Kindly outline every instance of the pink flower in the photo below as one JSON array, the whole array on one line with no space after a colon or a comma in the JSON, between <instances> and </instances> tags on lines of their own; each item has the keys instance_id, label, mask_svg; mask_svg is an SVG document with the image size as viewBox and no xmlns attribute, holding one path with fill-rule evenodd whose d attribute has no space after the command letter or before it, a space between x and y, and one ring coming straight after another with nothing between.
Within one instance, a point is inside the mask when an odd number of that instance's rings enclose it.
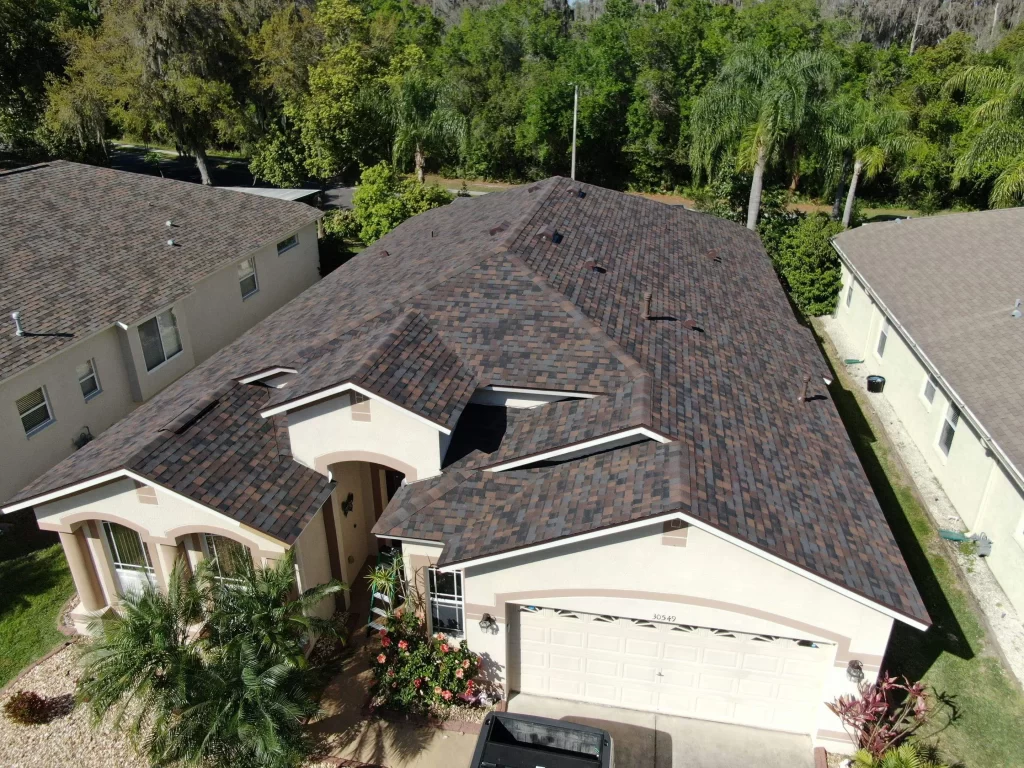
<instances>
[{"instance_id":1,"label":"pink flower","mask_svg":"<svg viewBox=\"0 0 1024 768\"><path fill-rule=\"evenodd\" d=\"M383 647L389 647L391 644L391 639L386 636L384 636L381 642Z\"/></svg>"},{"instance_id":2,"label":"pink flower","mask_svg":"<svg viewBox=\"0 0 1024 768\"><path fill-rule=\"evenodd\" d=\"M453 695L451 691L447 690L443 691L441 695L446 701L450 701L452 699Z\"/></svg>"},{"instance_id":3,"label":"pink flower","mask_svg":"<svg viewBox=\"0 0 1024 768\"><path fill-rule=\"evenodd\" d=\"M448 653L450 649L448 645L446 643L442 643L440 647L442 653Z\"/></svg>"},{"instance_id":4,"label":"pink flower","mask_svg":"<svg viewBox=\"0 0 1024 768\"><path fill-rule=\"evenodd\" d=\"M414 685L416 688L420 688L423 682L422 678L418 678L414 680Z\"/></svg>"},{"instance_id":5,"label":"pink flower","mask_svg":"<svg viewBox=\"0 0 1024 768\"><path fill-rule=\"evenodd\" d=\"M436 634L436 639L440 641L444 641L446 638L444 634L440 632Z\"/></svg>"},{"instance_id":6,"label":"pink flower","mask_svg":"<svg viewBox=\"0 0 1024 768\"><path fill-rule=\"evenodd\" d=\"M470 679L467 683L467 691L471 691L472 690L474 686L474 681Z\"/></svg>"},{"instance_id":7,"label":"pink flower","mask_svg":"<svg viewBox=\"0 0 1024 768\"><path fill-rule=\"evenodd\" d=\"M388 635L388 631L386 628L382 628L381 630L380 628L379 634L381 637L385 637Z\"/></svg>"},{"instance_id":8,"label":"pink flower","mask_svg":"<svg viewBox=\"0 0 1024 768\"><path fill-rule=\"evenodd\" d=\"M404 640L400 640L398 644L399 649L402 651L407 651L409 646L408 647L408 642Z\"/></svg>"},{"instance_id":9,"label":"pink flower","mask_svg":"<svg viewBox=\"0 0 1024 768\"><path fill-rule=\"evenodd\" d=\"M467 670L470 666L470 662L471 663L469 659L465 659L462 663L462 668Z\"/></svg>"},{"instance_id":10,"label":"pink flower","mask_svg":"<svg viewBox=\"0 0 1024 768\"><path fill-rule=\"evenodd\" d=\"M461 679L464 677L464 673L462 669L458 669L455 674L456 678Z\"/></svg>"},{"instance_id":11,"label":"pink flower","mask_svg":"<svg viewBox=\"0 0 1024 768\"><path fill-rule=\"evenodd\" d=\"M388 669L387 674L388 677L395 677L396 673L395 673L394 669Z\"/></svg>"},{"instance_id":12,"label":"pink flower","mask_svg":"<svg viewBox=\"0 0 1024 768\"><path fill-rule=\"evenodd\" d=\"M385 663L386 662L386 658L385 654L382 653L377 656L377 662L381 664Z\"/></svg>"},{"instance_id":13,"label":"pink flower","mask_svg":"<svg viewBox=\"0 0 1024 768\"><path fill-rule=\"evenodd\" d=\"M435 695L439 695L443 692L440 686L435 686L434 691Z\"/></svg>"}]
</instances>

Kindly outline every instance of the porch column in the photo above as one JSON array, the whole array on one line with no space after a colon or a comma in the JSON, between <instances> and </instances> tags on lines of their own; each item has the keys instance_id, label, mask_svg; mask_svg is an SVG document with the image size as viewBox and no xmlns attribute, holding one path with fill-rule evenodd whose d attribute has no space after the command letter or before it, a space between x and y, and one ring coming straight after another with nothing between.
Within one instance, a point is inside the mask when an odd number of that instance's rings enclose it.
<instances>
[{"instance_id":1,"label":"porch column","mask_svg":"<svg viewBox=\"0 0 1024 768\"><path fill-rule=\"evenodd\" d=\"M169 589L170 577L180 553L176 545L158 543L156 546L156 554L159 561L159 575L161 583L160 586L166 591Z\"/></svg>"},{"instance_id":2,"label":"porch column","mask_svg":"<svg viewBox=\"0 0 1024 768\"><path fill-rule=\"evenodd\" d=\"M72 533L59 532L59 536L80 600L81 605L84 610L90 612L99 612L106 607L102 589L99 582L95 568L83 530L80 526Z\"/></svg>"}]
</instances>

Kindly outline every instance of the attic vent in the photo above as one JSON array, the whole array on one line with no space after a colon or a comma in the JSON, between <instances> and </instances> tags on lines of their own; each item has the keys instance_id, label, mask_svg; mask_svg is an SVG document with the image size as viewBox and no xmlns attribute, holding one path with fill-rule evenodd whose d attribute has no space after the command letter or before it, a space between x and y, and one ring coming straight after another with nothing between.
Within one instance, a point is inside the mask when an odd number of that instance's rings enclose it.
<instances>
[{"instance_id":1,"label":"attic vent","mask_svg":"<svg viewBox=\"0 0 1024 768\"><path fill-rule=\"evenodd\" d=\"M563 235L556 230L554 226L549 226L540 230L539 234L543 240L548 240L554 244L558 244L563 240Z\"/></svg>"},{"instance_id":2,"label":"attic vent","mask_svg":"<svg viewBox=\"0 0 1024 768\"><path fill-rule=\"evenodd\" d=\"M584 264L584 269L600 274L604 274L608 271L605 267L595 261L589 261Z\"/></svg>"},{"instance_id":3,"label":"attic vent","mask_svg":"<svg viewBox=\"0 0 1024 768\"><path fill-rule=\"evenodd\" d=\"M383 257L387 257L391 254L386 250L382 250L379 252L379 256Z\"/></svg>"},{"instance_id":4,"label":"attic vent","mask_svg":"<svg viewBox=\"0 0 1024 768\"><path fill-rule=\"evenodd\" d=\"M1021 310L1022 301L1019 297L1015 303L1015 307L1011 313L1011 317L1017 319L1021 318L1023 314Z\"/></svg>"},{"instance_id":5,"label":"attic vent","mask_svg":"<svg viewBox=\"0 0 1024 768\"><path fill-rule=\"evenodd\" d=\"M719 253L719 249L716 248L708 251L705 255L706 257L716 263L721 263L722 259Z\"/></svg>"},{"instance_id":6,"label":"attic vent","mask_svg":"<svg viewBox=\"0 0 1024 768\"><path fill-rule=\"evenodd\" d=\"M692 318L686 318L683 322L684 327L689 330L693 330L702 332L703 330L699 324Z\"/></svg>"},{"instance_id":7,"label":"attic vent","mask_svg":"<svg viewBox=\"0 0 1024 768\"><path fill-rule=\"evenodd\" d=\"M652 316L652 302L653 296L650 291L645 291L642 296L642 310L643 312L642 316L644 320L649 320Z\"/></svg>"},{"instance_id":8,"label":"attic vent","mask_svg":"<svg viewBox=\"0 0 1024 768\"><path fill-rule=\"evenodd\" d=\"M540 188L539 185L533 185L529 187L527 191L532 194L532 193L536 191Z\"/></svg>"},{"instance_id":9,"label":"attic vent","mask_svg":"<svg viewBox=\"0 0 1024 768\"><path fill-rule=\"evenodd\" d=\"M570 188L567 193L571 195L580 199L585 198L586 194L584 190L580 189Z\"/></svg>"},{"instance_id":10,"label":"attic vent","mask_svg":"<svg viewBox=\"0 0 1024 768\"><path fill-rule=\"evenodd\" d=\"M511 224L507 221L503 221L498 226L492 227L489 231L489 235L492 236L496 235L497 233L506 231Z\"/></svg>"},{"instance_id":11,"label":"attic vent","mask_svg":"<svg viewBox=\"0 0 1024 768\"><path fill-rule=\"evenodd\" d=\"M203 419L220 403L219 399L208 403L197 412L179 425L175 425L173 430L175 434L180 435L184 433Z\"/></svg>"}]
</instances>

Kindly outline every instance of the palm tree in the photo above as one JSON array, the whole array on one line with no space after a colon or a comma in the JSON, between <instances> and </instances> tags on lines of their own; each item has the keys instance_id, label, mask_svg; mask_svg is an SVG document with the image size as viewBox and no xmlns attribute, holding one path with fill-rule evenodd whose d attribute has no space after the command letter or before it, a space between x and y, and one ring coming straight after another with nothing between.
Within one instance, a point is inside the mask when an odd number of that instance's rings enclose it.
<instances>
[{"instance_id":1,"label":"palm tree","mask_svg":"<svg viewBox=\"0 0 1024 768\"><path fill-rule=\"evenodd\" d=\"M906 153L912 146L912 137L908 130L910 119L909 113L891 101L861 98L854 96L837 103L838 126L832 126L825 132L832 135L828 143L839 148L845 158L852 157L853 164L842 219L843 228L849 227L859 182L862 176L869 179L877 175L894 157Z\"/></svg>"},{"instance_id":2,"label":"palm tree","mask_svg":"<svg viewBox=\"0 0 1024 768\"><path fill-rule=\"evenodd\" d=\"M748 205L747 228L755 229L759 213L764 174L769 165L779 161L787 141L804 131L812 103L830 89L839 62L831 54L819 51L804 51L779 55L762 47L748 45L740 48L727 59L718 77L697 99L692 119L693 137L690 159L698 177L704 172L710 177L724 154L731 154L738 148L738 167L753 174Z\"/></svg>"},{"instance_id":3,"label":"palm tree","mask_svg":"<svg viewBox=\"0 0 1024 768\"><path fill-rule=\"evenodd\" d=\"M958 186L964 179L986 173L993 167L1002 169L997 176L990 195L990 202L993 207L1004 207L1018 205L1024 200L1024 58L1018 60L1016 71L986 65L968 67L951 78L946 85L947 93L962 92L981 99L982 103L973 110L971 124L976 131L968 148L958 159L954 169L954 186Z\"/></svg>"},{"instance_id":4,"label":"palm tree","mask_svg":"<svg viewBox=\"0 0 1024 768\"><path fill-rule=\"evenodd\" d=\"M373 94L371 107L378 113L392 132L392 161L396 167L401 167L412 157L418 181L423 183L426 158L428 153L456 147L462 152L468 135L467 119L453 106L451 90L429 78L419 67L400 75L388 78L385 87Z\"/></svg>"}]
</instances>

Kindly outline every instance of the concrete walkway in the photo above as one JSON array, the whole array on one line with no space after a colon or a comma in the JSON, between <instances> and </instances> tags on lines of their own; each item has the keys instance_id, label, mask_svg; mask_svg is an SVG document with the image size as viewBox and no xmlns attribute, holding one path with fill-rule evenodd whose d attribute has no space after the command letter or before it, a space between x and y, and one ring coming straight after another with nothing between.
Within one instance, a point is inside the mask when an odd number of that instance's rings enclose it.
<instances>
[{"instance_id":1,"label":"concrete walkway","mask_svg":"<svg viewBox=\"0 0 1024 768\"><path fill-rule=\"evenodd\" d=\"M588 725L607 730L613 737L615 766L625 768L741 768L746 765L761 768L813 768L814 762L810 737L737 726L521 694L515 694L509 701L508 710Z\"/></svg>"}]
</instances>

